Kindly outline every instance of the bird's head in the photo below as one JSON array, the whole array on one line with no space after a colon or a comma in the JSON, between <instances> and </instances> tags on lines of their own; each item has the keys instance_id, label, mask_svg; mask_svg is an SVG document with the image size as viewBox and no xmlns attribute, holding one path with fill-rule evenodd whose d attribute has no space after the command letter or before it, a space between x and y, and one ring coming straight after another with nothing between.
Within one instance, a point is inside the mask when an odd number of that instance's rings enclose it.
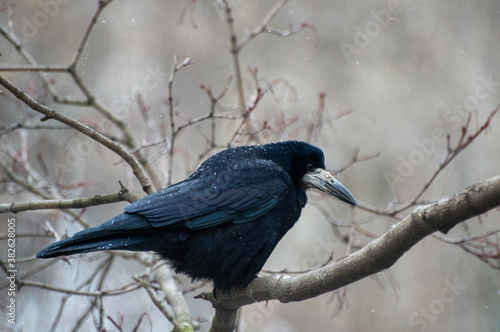
<instances>
[{"instance_id":1,"label":"bird's head","mask_svg":"<svg viewBox=\"0 0 500 332\"><path fill-rule=\"evenodd\" d=\"M286 141L268 145L275 151L274 155L279 156L279 160L275 161L279 164L288 172L295 183L305 189L315 188L352 205L356 206L356 202L354 198L348 190L327 171L325 169L324 156L322 150L314 146L304 142L298 141Z\"/></svg>"}]
</instances>

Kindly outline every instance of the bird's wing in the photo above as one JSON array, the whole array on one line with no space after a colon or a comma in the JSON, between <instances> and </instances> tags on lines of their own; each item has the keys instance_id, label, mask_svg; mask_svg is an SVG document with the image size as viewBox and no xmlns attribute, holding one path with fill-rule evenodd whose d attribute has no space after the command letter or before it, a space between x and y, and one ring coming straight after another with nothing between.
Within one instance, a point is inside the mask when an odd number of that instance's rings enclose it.
<instances>
[{"instance_id":1,"label":"bird's wing","mask_svg":"<svg viewBox=\"0 0 500 332\"><path fill-rule=\"evenodd\" d=\"M125 208L126 212L139 214L147 219L153 227L160 227L178 224L193 229L207 228L228 222L243 223L257 219L275 207L292 187L289 175L278 165L267 160L253 159L236 161L222 170L204 170L202 175L195 178L191 178L172 186L145 197Z\"/></svg>"}]
</instances>

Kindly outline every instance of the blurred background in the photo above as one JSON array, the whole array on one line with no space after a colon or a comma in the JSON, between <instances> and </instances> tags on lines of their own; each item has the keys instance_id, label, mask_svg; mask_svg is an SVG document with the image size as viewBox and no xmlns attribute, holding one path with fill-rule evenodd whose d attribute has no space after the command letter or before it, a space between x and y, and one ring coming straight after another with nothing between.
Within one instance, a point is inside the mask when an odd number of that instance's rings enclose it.
<instances>
[{"instance_id":1,"label":"blurred background","mask_svg":"<svg viewBox=\"0 0 500 332\"><path fill-rule=\"evenodd\" d=\"M410 201L437 169L447 150L446 134L450 135L451 146L456 145L470 113L469 134L476 132L500 102L500 3L496 1L355 1L289 1L277 13L269 25L283 31L306 22L312 26L286 38L262 33L243 47L240 57L245 93L250 101L255 98L255 82L246 67L258 68L259 85L281 78L290 85L279 84L259 102L250 119L256 128L267 127L259 136L263 143L283 139L307 139L305 127L317 112L320 92L326 93L322 129L312 142L324 150L328 169L339 170L358 149L360 156L379 156L354 164L336 176L361 203L381 210ZM159 1L114 0L103 11L88 37L76 69L92 94L113 111L114 116L127 123L138 146L158 140L158 132L168 131L168 77L174 55L189 56L194 63L176 72L172 92L177 124L210 113L210 101L200 85L211 86L214 95L221 92L234 71L227 24L222 11L215 1ZM390 270L360 281L339 292L296 303L262 303L242 308L240 331L434 331L455 330L500 331L500 272L456 246L429 236L409 251ZM37 173L47 175L66 199L118 192L118 180L139 197L144 195L130 168L113 153L72 130L25 130L6 133L5 129L17 123L38 124L41 117L5 91L0 96L1 162L11 168L14 153L23 151ZM369 233L379 237L398 220L372 215L312 192L301 219L280 243L265 266L266 271L302 271L321 266L332 253L335 260L370 242ZM11 27L26 52L40 65L69 65L98 6L97 1L61 1L0 1L0 24ZM17 238L18 277L70 289L82 283L106 254L97 253L54 263L49 269L37 270L45 261L34 260L34 254L55 239L42 236L48 224L61 233L75 234L82 227L56 209L1 216L0 233L5 234L7 218L16 218L17 233L31 236ZM490 127L442 171L421 199L430 201L451 195L473 184L499 174L500 154L500 117L495 116ZM69 296L65 310L57 316L64 294L27 286L18 291L17 326L11 326L0 316L0 331L48 331L59 316L56 331L72 331L93 298ZM162 331L170 328L143 289L123 295L103 298L105 313L116 320L120 312L124 314L124 331L132 330L143 313L147 314L138 331ZM119 132L93 108L55 103L35 73L11 71L1 74L42 103L111 135ZM177 140L171 182L183 180L200 162L218 149L198 158L208 145L209 121L187 128ZM234 14L236 35L240 38L258 26L275 3L270 1L229 1ZM493 211L483 218L470 220L452 230L447 236L454 238L479 235L499 228L499 211ZM103 286L111 290L131 281L132 276L144 273L144 266L117 257ZM84 96L68 73L43 73L60 95L71 100L84 100ZM200 319L202 332L208 330L214 312L209 303L192 297L210 286L185 294L193 317ZM161 144L145 149L163 186L168 182L167 146ZM82 216L94 226L122 212L125 202L85 209ZM21 53L4 36L0 36L0 67L27 64ZM0 203L20 202L39 199L9 183L3 173ZM240 121L217 119L216 144L226 146ZM221 108L238 104L234 81L220 102ZM79 331L95 330L92 317L87 315ZM321 213L324 209L346 227L335 226ZM188 278L179 276L182 290L192 288ZM3 276L0 309L5 310L5 280ZM160 130L155 131L146 123L144 110ZM354 222L365 219L363 234L353 227ZM248 143L248 137L240 136L235 145ZM116 328L107 320L105 330L113 332ZM0 242L1 253L6 252L6 242ZM146 108L136 100L139 92Z\"/></svg>"}]
</instances>

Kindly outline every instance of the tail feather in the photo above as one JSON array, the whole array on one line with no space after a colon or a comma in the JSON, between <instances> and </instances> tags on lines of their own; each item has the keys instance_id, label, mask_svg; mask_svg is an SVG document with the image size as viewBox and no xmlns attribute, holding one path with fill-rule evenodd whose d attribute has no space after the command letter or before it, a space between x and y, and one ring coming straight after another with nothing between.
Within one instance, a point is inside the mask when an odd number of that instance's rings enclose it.
<instances>
[{"instance_id":1,"label":"tail feather","mask_svg":"<svg viewBox=\"0 0 500 332\"><path fill-rule=\"evenodd\" d=\"M136 251L145 250L141 245L149 241L142 231L151 229L151 226L147 220L140 216L135 214L124 213L98 226L83 230L77 233L72 237L56 242L40 251L36 256L38 258L46 258L105 250L131 250Z\"/></svg>"}]
</instances>

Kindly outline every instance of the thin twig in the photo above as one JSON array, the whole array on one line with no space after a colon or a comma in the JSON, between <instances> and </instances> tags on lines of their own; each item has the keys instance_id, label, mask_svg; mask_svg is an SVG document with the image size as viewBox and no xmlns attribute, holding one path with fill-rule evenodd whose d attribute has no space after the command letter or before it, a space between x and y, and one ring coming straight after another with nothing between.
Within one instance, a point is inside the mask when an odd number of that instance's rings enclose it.
<instances>
[{"instance_id":1,"label":"thin twig","mask_svg":"<svg viewBox=\"0 0 500 332\"><path fill-rule=\"evenodd\" d=\"M51 200L53 197L50 196L41 191L39 188L35 188L34 186L17 176L13 173L4 165L0 162L0 169L4 171L12 182L16 184L30 192L46 200ZM83 218L72 211L68 210L64 210L62 211L68 214L81 225L85 228L89 228L89 224Z\"/></svg>"},{"instance_id":2,"label":"thin twig","mask_svg":"<svg viewBox=\"0 0 500 332\"><path fill-rule=\"evenodd\" d=\"M135 282L125 285L122 287L115 289L104 290L93 292L77 291L72 289L68 289L47 285L38 282L32 281L19 281L20 287L35 287L52 291L68 294L83 296L101 297L102 296L115 296L120 295L131 292L137 290L142 287Z\"/></svg>"},{"instance_id":3,"label":"thin twig","mask_svg":"<svg viewBox=\"0 0 500 332\"><path fill-rule=\"evenodd\" d=\"M290 0L279 0L271 9L266 15L259 26L257 27L249 33L246 34L241 40L238 45L239 49L243 48L249 41L256 37L260 34L264 32L268 32L268 26L270 22L281 8L285 4Z\"/></svg>"},{"instance_id":4,"label":"thin twig","mask_svg":"<svg viewBox=\"0 0 500 332\"><path fill-rule=\"evenodd\" d=\"M171 322L175 325L175 317L170 314L167 309L161 302L154 293L152 288L150 282L146 280L143 279L145 278L134 277L134 281L135 280L141 284L141 285L146 291L150 298L163 315Z\"/></svg>"},{"instance_id":5,"label":"thin twig","mask_svg":"<svg viewBox=\"0 0 500 332\"><path fill-rule=\"evenodd\" d=\"M442 162L438 166L436 170L424 184L419 192L408 203L397 209L392 213L395 214L401 212L410 207L414 206L415 204L431 185L437 177L446 167L453 160L463 151L483 132L489 127L492 119L500 109L500 105L498 105L496 109L490 113L487 119L480 128L478 128L476 132L468 136L467 135L471 119L471 115L470 113L467 122L462 128L461 135L455 147L451 148L448 143L448 148L447 153ZM448 141L449 143L449 134L448 136Z\"/></svg>"},{"instance_id":6,"label":"thin twig","mask_svg":"<svg viewBox=\"0 0 500 332\"><path fill-rule=\"evenodd\" d=\"M172 184L173 164L174 154L176 139L179 133L175 127L174 109L173 94L173 87L174 77L177 72L181 69L189 65L194 63L189 57L185 57L185 59L180 63L178 63L178 56L175 54L172 62L171 69L168 81L168 100L169 114L171 135L170 140L170 145L168 159L168 177L167 184L170 185Z\"/></svg>"}]
</instances>

